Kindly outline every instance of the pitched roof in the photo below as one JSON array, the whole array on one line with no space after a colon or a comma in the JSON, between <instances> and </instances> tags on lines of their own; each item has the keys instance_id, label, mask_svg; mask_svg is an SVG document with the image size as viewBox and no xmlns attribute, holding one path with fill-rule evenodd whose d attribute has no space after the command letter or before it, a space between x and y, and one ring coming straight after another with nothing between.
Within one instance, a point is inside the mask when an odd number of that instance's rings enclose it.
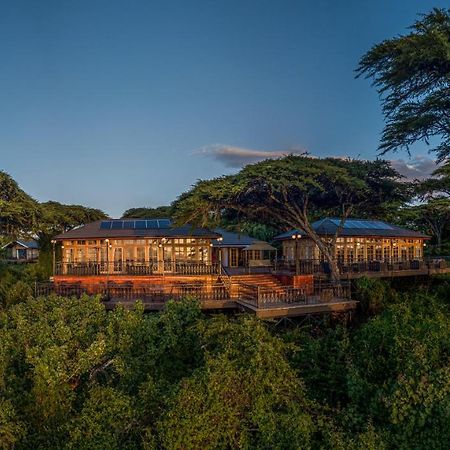
<instances>
[{"instance_id":1,"label":"pitched roof","mask_svg":"<svg viewBox=\"0 0 450 450\"><path fill-rule=\"evenodd\" d=\"M178 227L172 226L171 219L118 219L100 220L80 227L58 235L54 239L59 241L63 240L80 239L130 238L156 238L160 237L177 238L185 237L208 238L213 239L219 237L218 234L203 228L196 228L189 225L185 225Z\"/></svg>"},{"instance_id":2,"label":"pitched roof","mask_svg":"<svg viewBox=\"0 0 450 450\"><path fill-rule=\"evenodd\" d=\"M222 237L222 241L214 240L213 243L213 247L245 247L252 244L258 240L245 234L235 233L227 231L221 228L217 228L213 231L218 234Z\"/></svg>"},{"instance_id":3,"label":"pitched roof","mask_svg":"<svg viewBox=\"0 0 450 450\"><path fill-rule=\"evenodd\" d=\"M338 235L342 237L352 237L356 236L365 237L390 237L395 238L399 237L408 238L418 238L429 239L429 236L416 231L403 228L379 220L357 219L347 219ZM313 228L320 236L334 235L340 224L340 219L334 218L325 218L311 224ZM301 230L291 230L275 237L274 240L282 240L291 239L294 234L300 234L303 236L307 236L305 232Z\"/></svg>"},{"instance_id":4,"label":"pitched roof","mask_svg":"<svg viewBox=\"0 0 450 450\"><path fill-rule=\"evenodd\" d=\"M38 242L34 240L28 241L16 240L8 243L2 247L1 248L3 249L9 247L9 246L17 244L25 248L34 249L39 249Z\"/></svg>"}]
</instances>

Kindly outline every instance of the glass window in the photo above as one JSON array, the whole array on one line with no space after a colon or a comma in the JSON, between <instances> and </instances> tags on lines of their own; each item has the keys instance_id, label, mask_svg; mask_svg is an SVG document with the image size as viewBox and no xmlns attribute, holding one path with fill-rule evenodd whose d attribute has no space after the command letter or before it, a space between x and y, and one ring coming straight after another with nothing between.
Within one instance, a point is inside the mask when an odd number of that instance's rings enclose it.
<instances>
[{"instance_id":1,"label":"glass window","mask_svg":"<svg viewBox=\"0 0 450 450\"><path fill-rule=\"evenodd\" d=\"M354 251L353 247L347 247L347 262L349 263L353 263L354 259Z\"/></svg>"},{"instance_id":2,"label":"glass window","mask_svg":"<svg viewBox=\"0 0 450 450\"><path fill-rule=\"evenodd\" d=\"M127 247L125 250L125 260L128 261L133 261L134 259L134 248L132 247Z\"/></svg>"},{"instance_id":3,"label":"glass window","mask_svg":"<svg viewBox=\"0 0 450 450\"><path fill-rule=\"evenodd\" d=\"M137 250L137 261L141 263L144 263L145 261L145 247L138 247Z\"/></svg>"}]
</instances>

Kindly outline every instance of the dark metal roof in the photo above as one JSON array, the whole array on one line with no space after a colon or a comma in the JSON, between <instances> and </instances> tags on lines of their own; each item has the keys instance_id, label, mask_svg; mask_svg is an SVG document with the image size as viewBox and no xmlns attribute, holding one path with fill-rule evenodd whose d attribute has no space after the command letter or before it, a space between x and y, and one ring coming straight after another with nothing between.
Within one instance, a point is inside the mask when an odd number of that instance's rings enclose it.
<instances>
[{"instance_id":1,"label":"dark metal roof","mask_svg":"<svg viewBox=\"0 0 450 450\"><path fill-rule=\"evenodd\" d=\"M39 249L38 242L34 240L29 241L15 240L16 241L12 241L3 246L2 249L10 246L19 245L25 248L34 249Z\"/></svg>"},{"instance_id":2,"label":"dark metal roof","mask_svg":"<svg viewBox=\"0 0 450 450\"><path fill-rule=\"evenodd\" d=\"M204 228L195 228L190 225L186 225L178 227L172 227L170 219L112 219L110 220L100 220L69 231L58 235L54 238L55 240L90 239L121 238L156 238L160 237L175 238L190 237L215 239L220 235Z\"/></svg>"},{"instance_id":3,"label":"dark metal roof","mask_svg":"<svg viewBox=\"0 0 450 450\"><path fill-rule=\"evenodd\" d=\"M429 239L429 236L416 231L406 229L378 220L356 219L347 219L339 234L340 237L365 237L420 238ZM340 219L334 218L326 218L312 223L313 229L320 235L324 236L329 235L333 236L340 224ZM294 234L300 234L303 236L307 236L305 232L301 230L291 230L275 237L274 240L282 240L291 239Z\"/></svg>"},{"instance_id":4,"label":"dark metal roof","mask_svg":"<svg viewBox=\"0 0 450 450\"><path fill-rule=\"evenodd\" d=\"M221 228L217 228L213 231L222 237L222 241L214 240L213 243L213 247L245 247L252 244L258 240L247 235L243 234L230 232L225 230Z\"/></svg>"}]
</instances>

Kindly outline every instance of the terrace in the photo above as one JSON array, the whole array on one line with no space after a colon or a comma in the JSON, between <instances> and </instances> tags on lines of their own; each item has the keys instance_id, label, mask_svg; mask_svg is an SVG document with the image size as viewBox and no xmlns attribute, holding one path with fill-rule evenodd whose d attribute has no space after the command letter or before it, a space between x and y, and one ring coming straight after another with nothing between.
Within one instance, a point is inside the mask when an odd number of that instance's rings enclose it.
<instances>
[{"instance_id":1,"label":"terrace","mask_svg":"<svg viewBox=\"0 0 450 450\"><path fill-rule=\"evenodd\" d=\"M117 283L113 282L84 285L80 283L40 283L36 285L36 296L54 294L72 297L79 297L84 294L101 296L107 309L112 309L120 305L131 308L138 300L142 302L146 311L157 311L162 309L169 300L179 301L187 297L198 299L202 308L206 310L229 309L242 309L255 313L258 317L268 318L300 316L315 314L347 312L355 308L357 302L351 300L350 283L345 283L338 288L326 283L320 283L310 286L298 287L277 285L272 287L262 286L232 280L232 278L211 284L178 282L155 284L137 284L130 282Z\"/></svg>"}]
</instances>

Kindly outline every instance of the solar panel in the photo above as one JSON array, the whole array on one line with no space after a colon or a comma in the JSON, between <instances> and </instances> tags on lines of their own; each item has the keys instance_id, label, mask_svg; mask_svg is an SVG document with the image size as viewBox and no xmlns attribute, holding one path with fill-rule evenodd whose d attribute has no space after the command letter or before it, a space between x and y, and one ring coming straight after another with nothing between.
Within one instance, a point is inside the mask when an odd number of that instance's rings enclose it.
<instances>
[{"instance_id":1,"label":"solar panel","mask_svg":"<svg viewBox=\"0 0 450 450\"><path fill-rule=\"evenodd\" d=\"M135 229L146 229L146 221L144 220L137 220L133 223L135 224Z\"/></svg>"},{"instance_id":2,"label":"solar panel","mask_svg":"<svg viewBox=\"0 0 450 450\"><path fill-rule=\"evenodd\" d=\"M158 224L158 220L147 220L147 229L155 229L159 228Z\"/></svg>"},{"instance_id":3,"label":"solar panel","mask_svg":"<svg viewBox=\"0 0 450 450\"><path fill-rule=\"evenodd\" d=\"M170 228L171 224L171 220L169 219L158 219L159 227L160 228Z\"/></svg>"},{"instance_id":4,"label":"solar panel","mask_svg":"<svg viewBox=\"0 0 450 450\"><path fill-rule=\"evenodd\" d=\"M349 219L345 221L344 226L345 229L358 229L379 230L392 230L393 227L381 221L375 220L367 220ZM339 226L341 220L337 219L332 219L330 220L335 226Z\"/></svg>"},{"instance_id":5,"label":"solar panel","mask_svg":"<svg viewBox=\"0 0 450 450\"><path fill-rule=\"evenodd\" d=\"M139 229L137 230L154 229L166 229L171 227L171 219L141 219L139 220L122 220L102 221L100 225L100 229L105 230L116 230L121 229L132 230Z\"/></svg>"}]
</instances>

